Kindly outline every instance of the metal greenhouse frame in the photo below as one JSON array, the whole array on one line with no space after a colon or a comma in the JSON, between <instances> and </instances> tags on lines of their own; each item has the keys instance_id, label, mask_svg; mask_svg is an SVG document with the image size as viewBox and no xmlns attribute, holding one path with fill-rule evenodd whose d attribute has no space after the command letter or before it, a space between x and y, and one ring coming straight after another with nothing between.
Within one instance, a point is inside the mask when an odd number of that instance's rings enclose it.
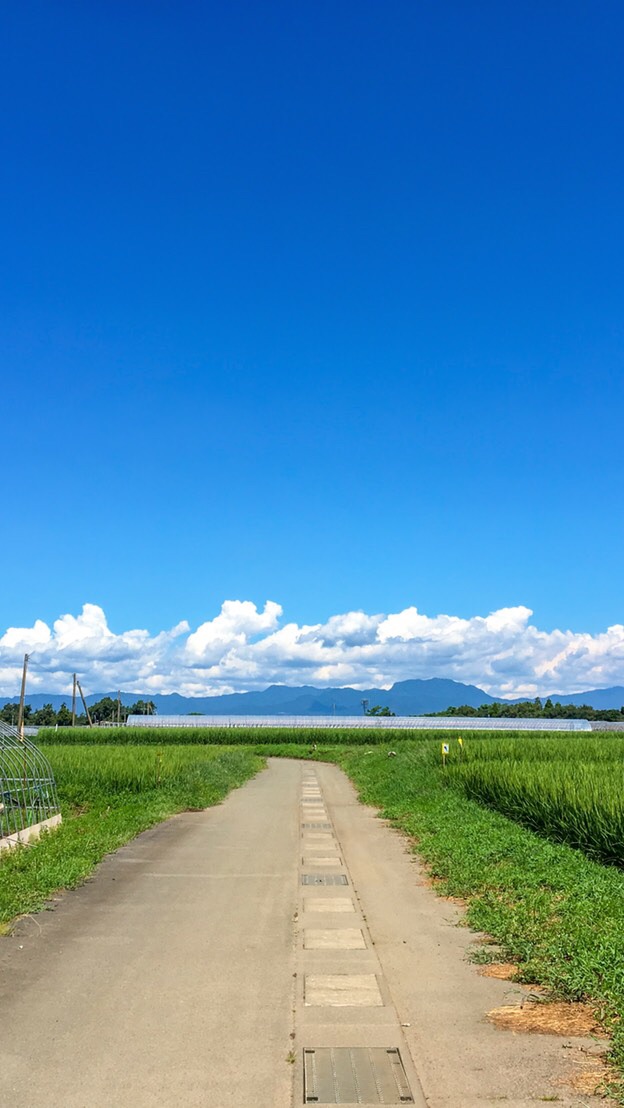
<instances>
[{"instance_id":1,"label":"metal greenhouse frame","mask_svg":"<svg viewBox=\"0 0 624 1108\"><path fill-rule=\"evenodd\" d=\"M50 763L29 739L21 737L17 729L0 722L0 851L37 838L43 829L50 829L61 822L60 808L54 775Z\"/></svg>"}]
</instances>

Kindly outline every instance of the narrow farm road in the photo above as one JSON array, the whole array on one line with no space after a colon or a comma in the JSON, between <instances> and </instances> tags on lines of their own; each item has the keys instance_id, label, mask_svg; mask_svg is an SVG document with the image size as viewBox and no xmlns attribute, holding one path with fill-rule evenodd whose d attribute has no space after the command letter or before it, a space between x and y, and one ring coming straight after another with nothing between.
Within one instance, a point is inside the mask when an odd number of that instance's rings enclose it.
<instances>
[{"instance_id":1,"label":"narrow farm road","mask_svg":"<svg viewBox=\"0 0 624 1108\"><path fill-rule=\"evenodd\" d=\"M489 1008L522 1001L522 988L479 976L464 958L471 934L456 927L458 909L433 895L401 839L357 801L351 784L335 766L271 759L267 770L212 810L178 817L144 834L104 862L87 885L60 898L55 910L21 922L11 938L0 939L0 1106L34 1108L151 1108L179 1105L212 1108L284 1108L305 1103L363 1105L411 1103L432 1108L475 1108L501 1100L510 1108L532 1108L548 1099L567 1106L605 1104L552 1083L569 1072L571 1055L595 1047L586 1040L514 1035L497 1030L483 1019Z\"/></svg>"}]
</instances>

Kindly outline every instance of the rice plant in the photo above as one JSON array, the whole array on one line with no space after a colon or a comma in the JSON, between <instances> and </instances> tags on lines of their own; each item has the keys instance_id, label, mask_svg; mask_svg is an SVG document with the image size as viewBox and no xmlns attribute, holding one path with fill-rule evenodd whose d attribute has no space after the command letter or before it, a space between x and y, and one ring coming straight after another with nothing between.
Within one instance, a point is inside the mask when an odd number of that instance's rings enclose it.
<instances>
[{"instance_id":1,"label":"rice plant","mask_svg":"<svg viewBox=\"0 0 624 1108\"><path fill-rule=\"evenodd\" d=\"M467 745L462 761L458 758L448 768L446 781L470 797L484 803L520 823L553 839L583 850L588 855L600 861L621 866L624 861L624 742L622 738L597 737L546 742L517 739Z\"/></svg>"}]
</instances>

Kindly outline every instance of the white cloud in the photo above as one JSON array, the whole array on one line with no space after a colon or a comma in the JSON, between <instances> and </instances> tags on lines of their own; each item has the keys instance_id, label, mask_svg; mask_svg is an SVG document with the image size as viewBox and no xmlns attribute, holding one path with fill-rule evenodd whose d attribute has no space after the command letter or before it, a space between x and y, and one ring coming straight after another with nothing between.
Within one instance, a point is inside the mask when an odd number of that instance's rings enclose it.
<instances>
[{"instance_id":1,"label":"white cloud","mask_svg":"<svg viewBox=\"0 0 624 1108\"><path fill-rule=\"evenodd\" d=\"M50 628L42 620L37 620L32 628L8 628L0 640L0 651L4 648L8 651L22 650L26 653L36 647L49 643L51 636Z\"/></svg>"},{"instance_id":2,"label":"white cloud","mask_svg":"<svg viewBox=\"0 0 624 1108\"><path fill-rule=\"evenodd\" d=\"M225 601L222 606L221 613L213 619L200 625L196 631L188 636L186 647L189 658L199 663L212 659L216 660L232 647L245 645L251 637L276 628L282 612L281 606L271 601L266 602L263 612L259 613L254 603L247 601Z\"/></svg>"},{"instance_id":3,"label":"white cloud","mask_svg":"<svg viewBox=\"0 0 624 1108\"><path fill-rule=\"evenodd\" d=\"M192 631L187 621L154 635L142 629L112 632L101 607L87 603L78 615L64 614L50 626L38 619L32 628L8 628L0 638L0 696L18 693L23 653L32 653L28 684L30 692L70 692L72 672L77 671L86 692L106 692L119 688L129 692L180 692L190 696L263 688L270 683L378 687L409 678L449 677L478 685L496 696L543 695L555 691L563 693L624 683L624 626L616 624L597 634L556 630L545 633L531 623L532 611L524 606L503 608L490 614L465 618L449 615L426 616L413 606L395 613L369 615L359 610L335 615L322 624L281 623L282 607L270 600L260 609L251 601L227 600L219 612Z\"/></svg>"}]
</instances>

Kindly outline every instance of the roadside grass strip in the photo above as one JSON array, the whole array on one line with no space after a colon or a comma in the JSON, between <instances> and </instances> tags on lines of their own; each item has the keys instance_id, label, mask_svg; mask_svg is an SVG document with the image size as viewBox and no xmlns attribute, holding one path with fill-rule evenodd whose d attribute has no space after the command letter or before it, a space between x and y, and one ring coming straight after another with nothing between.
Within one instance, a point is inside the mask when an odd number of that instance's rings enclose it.
<instances>
[{"instance_id":1,"label":"roadside grass strip","mask_svg":"<svg viewBox=\"0 0 624 1108\"><path fill-rule=\"evenodd\" d=\"M6 931L6 924L15 917L40 910L54 893L80 884L108 852L115 850L143 831L180 811L201 809L219 803L230 790L241 785L262 768L264 760L249 749L162 747L158 749L119 747L46 746L46 751L55 772L64 822L56 832L42 836L37 843L5 853L0 860L0 928Z\"/></svg>"}]
</instances>

